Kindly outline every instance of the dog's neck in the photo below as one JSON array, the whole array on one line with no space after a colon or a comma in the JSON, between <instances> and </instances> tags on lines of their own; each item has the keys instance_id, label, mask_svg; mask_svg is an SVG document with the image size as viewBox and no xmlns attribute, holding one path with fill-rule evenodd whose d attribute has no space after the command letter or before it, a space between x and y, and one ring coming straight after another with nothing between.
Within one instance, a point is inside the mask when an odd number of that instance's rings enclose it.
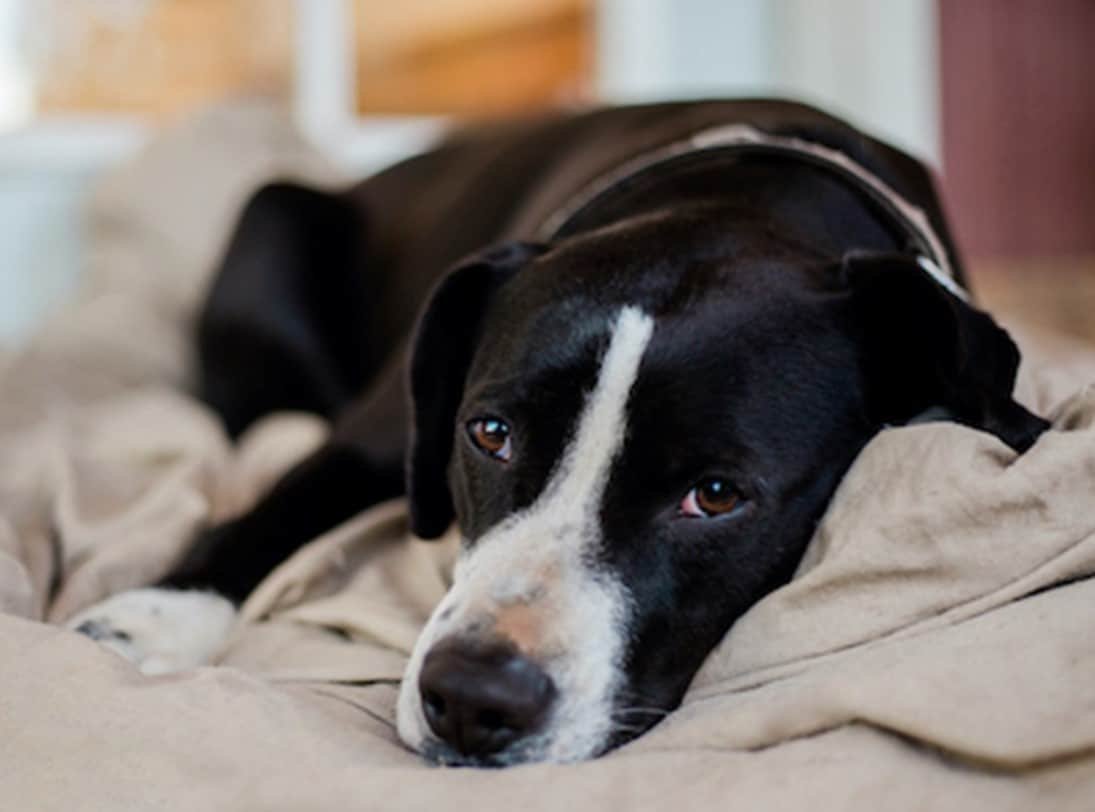
<instances>
[{"instance_id":1,"label":"dog's neck","mask_svg":"<svg viewBox=\"0 0 1095 812\"><path fill-rule=\"evenodd\" d=\"M839 151L802 139L772 135L746 125L731 125L707 130L636 157L591 181L545 219L538 236L545 241L570 236L649 210L651 200L687 202L715 200L737 206L795 230L798 238L814 243L819 253L840 255L847 251L869 249L907 253L944 288L965 301L969 296L957 280L944 244L924 214L878 176ZM776 192L771 197L756 191L767 188ZM844 244L834 244L833 236L838 235Z\"/></svg>"}]
</instances>

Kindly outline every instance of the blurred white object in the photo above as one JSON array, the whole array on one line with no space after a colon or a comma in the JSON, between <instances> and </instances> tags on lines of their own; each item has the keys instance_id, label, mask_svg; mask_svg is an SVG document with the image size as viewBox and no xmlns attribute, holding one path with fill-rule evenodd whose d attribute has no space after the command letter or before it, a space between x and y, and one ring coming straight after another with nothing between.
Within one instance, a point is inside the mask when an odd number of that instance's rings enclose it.
<instances>
[{"instance_id":1,"label":"blurred white object","mask_svg":"<svg viewBox=\"0 0 1095 812\"><path fill-rule=\"evenodd\" d=\"M936 14L935 0L629 0L599 0L596 5L598 91L609 101L632 101L703 96L779 95L808 101L841 116L937 165L940 157Z\"/></svg>"},{"instance_id":2,"label":"blurred white object","mask_svg":"<svg viewBox=\"0 0 1095 812\"><path fill-rule=\"evenodd\" d=\"M31 117L33 110L33 97L30 74L20 39L23 23L24 5L18 0L0 0L0 131L26 123Z\"/></svg>"},{"instance_id":3,"label":"blurred white object","mask_svg":"<svg viewBox=\"0 0 1095 812\"><path fill-rule=\"evenodd\" d=\"M44 121L0 135L0 243L5 249L0 254L0 344L10 343L26 335L51 306L71 290L79 277L85 244L84 208L93 182L102 170L134 154L146 137L146 129L138 122L118 119L98 120L85 119Z\"/></svg>"},{"instance_id":4,"label":"blurred white object","mask_svg":"<svg viewBox=\"0 0 1095 812\"><path fill-rule=\"evenodd\" d=\"M297 126L308 139L337 165L354 175L365 175L417 152L425 150L439 138L445 127L445 120L439 117L380 116L363 118L356 113L355 60L351 6L343 0L296 0L294 10L296 29L294 61L293 114Z\"/></svg>"}]
</instances>

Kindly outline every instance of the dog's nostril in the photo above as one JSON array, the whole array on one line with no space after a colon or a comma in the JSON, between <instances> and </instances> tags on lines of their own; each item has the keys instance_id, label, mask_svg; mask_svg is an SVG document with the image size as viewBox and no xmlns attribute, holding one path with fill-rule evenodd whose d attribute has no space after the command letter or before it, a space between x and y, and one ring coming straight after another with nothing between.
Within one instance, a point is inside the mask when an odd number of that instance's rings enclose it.
<instances>
[{"instance_id":1,"label":"dog's nostril","mask_svg":"<svg viewBox=\"0 0 1095 812\"><path fill-rule=\"evenodd\" d=\"M442 716L445 712L445 701L436 693L431 691L427 691L423 693L423 700L428 711L435 716Z\"/></svg>"},{"instance_id":2,"label":"dog's nostril","mask_svg":"<svg viewBox=\"0 0 1095 812\"><path fill-rule=\"evenodd\" d=\"M425 658L419 680L419 688L424 714L431 729L437 736L465 755L485 755L499 752L513 742L536 731L542 724L554 699L555 689L553 682L537 665L510 646L451 638L438 643Z\"/></svg>"}]
</instances>

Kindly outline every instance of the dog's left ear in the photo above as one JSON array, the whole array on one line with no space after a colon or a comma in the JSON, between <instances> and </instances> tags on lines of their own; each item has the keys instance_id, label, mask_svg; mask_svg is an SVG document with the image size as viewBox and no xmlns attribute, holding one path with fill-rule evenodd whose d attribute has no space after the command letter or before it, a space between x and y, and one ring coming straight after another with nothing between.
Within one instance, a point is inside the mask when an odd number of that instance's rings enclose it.
<instances>
[{"instance_id":1,"label":"dog's left ear","mask_svg":"<svg viewBox=\"0 0 1095 812\"><path fill-rule=\"evenodd\" d=\"M855 254L844 259L841 272L852 293L853 323L860 332L865 354L868 407L874 420L887 424L901 424L932 407L942 407L958 422L989 432L1020 453L1029 448L1049 424L1014 401L1012 394L1020 358L1018 349L1007 333L989 316L949 292L911 258L897 255Z\"/></svg>"},{"instance_id":2,"label":"dog's left ear","mask_svg":"<svg viewBox=\"0 0 1095 812\"><path fill-rule=\"evenodd\" d=\"M526 243L509 243L489 250L462 263L449 273L434 290L419 320L410 362L410 385L412 400L412 434L407 465L407 483L412 531L421 538L437 538L445 532L454 517L453 499L449 489L447 471L452 452L456 417L463 395L465 380L473 360L488 305L499 288L517 271L546 248Z\"/></svg>"}]
</instances>

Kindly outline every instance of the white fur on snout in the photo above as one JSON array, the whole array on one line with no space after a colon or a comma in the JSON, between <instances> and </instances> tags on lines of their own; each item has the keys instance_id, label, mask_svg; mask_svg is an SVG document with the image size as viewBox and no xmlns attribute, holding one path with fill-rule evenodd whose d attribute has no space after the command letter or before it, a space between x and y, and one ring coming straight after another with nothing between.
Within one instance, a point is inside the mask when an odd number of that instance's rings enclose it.
<instances>
[{"instance_id":1,"label":"white fur on snout","mask_svg":"<svg viewBox=\"0 0 1095 812\"><path fill-rule=\"evenodd\" d=\"M230 601L214 593L201 591L186 591L149 588L123 592L79 613L65 624L75 631L85 624L95 627L101 644L133 662L146 674L164 674L193 668L210 662L228 638L236 616L236 609Z\"/></svg>"},{"instance_id":2,"label":"white fur on snout","mask_svg":"<svg viewBox=\"0 0 1095 812\"><path fill-rule=\"evenodd\" d=\"M397 710L399 734L409 746L421 750L434 739L422 713L418 681L423 660L433 644L445 636L495 632L518 607L527 638L517 641L524 654L538 663L553 679L558 693L545 729L530 740L515 745L516 760L572 761L590 757L604 747L613 729L612 702L623 677L620 664L627 636L630 612L627 592L617 578L590 565L602 541L600 506L613 461L623 444L627 428L627 402L654 327L653 319L636 307L624 307L616 319L594 389L588 397L563 454L535 503L492 527L457 561L452 588L432 615L417 642L403 679Z\"/></svg>"}]
</instances>

